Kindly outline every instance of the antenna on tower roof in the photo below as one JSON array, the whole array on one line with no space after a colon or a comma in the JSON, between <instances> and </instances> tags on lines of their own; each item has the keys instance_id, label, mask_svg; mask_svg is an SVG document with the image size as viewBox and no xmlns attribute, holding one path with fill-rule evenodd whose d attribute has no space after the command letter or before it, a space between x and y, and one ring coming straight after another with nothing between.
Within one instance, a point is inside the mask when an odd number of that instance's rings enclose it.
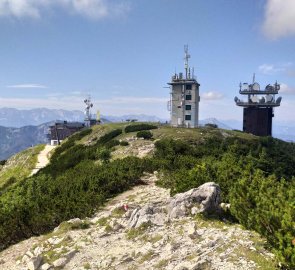
<instances>
[{"instance_id":1,"label":"antenna on tower roof","mask_svg":"<svg viewBox=\"0 0 295 270\"><path fill-rule=\"evenodd\" d=\"M185 56L184 58L185 62L185 66L186 80L188 77L188 73L189 65L188 61L191 56L189 55L188 50L188 45L185 45L184 47Z\"/></svg>"},{"instance_id":2,"label":"antenna on tower roof","mask_svg":"<svg viewBox=\"0 0 295 270\"><path fill-rule=\"evenodd\" d=\"M253 73L253 85L255 82L255 73Z\"/></svg>"}]
</instances>

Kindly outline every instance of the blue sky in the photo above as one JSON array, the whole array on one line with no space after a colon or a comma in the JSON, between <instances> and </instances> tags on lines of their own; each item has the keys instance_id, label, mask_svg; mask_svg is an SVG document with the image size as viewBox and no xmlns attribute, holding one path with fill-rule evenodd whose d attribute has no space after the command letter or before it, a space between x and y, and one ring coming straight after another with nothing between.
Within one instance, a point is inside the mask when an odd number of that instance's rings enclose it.
<instances>
[{"instance_id":1,"label":"blue sky","mask_svg":"<svg viewBox=\"0 0 295 270\"><path fill-rule=\"evenodd\" d=\"M293 111L295 104L295 0L289 0L114 0L0 0L0 107L12 107L26 109L41 107L84 110L83 101L87 94L91 94L95 107L105 115L139 114L144 113L165 118L169 117L166 104L169 98L169 89L163 88L170 79L173 73L183 71L183 46L188 43L191 56L190 64L195 67L195 73L201 86L200 118L215 117L219 119L242 119L242 109L236 106L233 99L238 93L240 82L252 82L253 71L262 87L277 80L281 85L281 95L283 99L280 108L275 109L275 118L279 121L293 121L295 117Z\"/></svg>"}]
</instances>

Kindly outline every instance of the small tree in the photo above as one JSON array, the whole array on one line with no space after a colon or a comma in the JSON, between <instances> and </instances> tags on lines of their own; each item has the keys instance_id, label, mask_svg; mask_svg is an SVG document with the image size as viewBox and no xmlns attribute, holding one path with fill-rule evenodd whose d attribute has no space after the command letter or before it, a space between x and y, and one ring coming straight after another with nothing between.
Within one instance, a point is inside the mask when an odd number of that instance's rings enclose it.
<instances>
[{"instance_id":1,"label":"small tree","mask_svg":"<svg viewBox=\"0 0 295 270\"><path fill-rule=\"evenodd\" d=\"M139 138L142 138L146 140L150 139L154 136L153 135L150 131L138 131L136 136Z\"/></svg>"}]
</instances>

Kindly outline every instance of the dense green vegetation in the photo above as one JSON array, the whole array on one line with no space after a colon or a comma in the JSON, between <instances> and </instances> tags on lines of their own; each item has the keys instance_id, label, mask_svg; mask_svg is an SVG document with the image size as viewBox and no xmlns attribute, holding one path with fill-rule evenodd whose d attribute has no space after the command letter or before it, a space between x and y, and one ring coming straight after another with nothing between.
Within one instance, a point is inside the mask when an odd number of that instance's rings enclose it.
<instances>
[{"instance_id":1,"label":"dense green vegetation","mask_svg":"<svg viewBox=\"0 0 295 270\"><path fill-rule=\"evenodd\" d=\"M61 147L57 148L55 152L52 156L50 165L40 171L35 175L22 181L5 191L0 198L0 247L3 248L22 239L26 238L46 232L65 220L75 217L85 217L91 215L97 207L101 206L107 199L127 189L131 186L137 184L138 180L144 171L148 171L150 167L149 162L135 157L128 157L122 160L116 160L110 163L105 162L109 158L102 152L111 150L109 145L113 138L122 133L122 130L114 130L104 135L92 146L85 146L81 144L76 144L77 138L80 139L92 131L87 130L70 137ZM100 158L104 161L102 166L95 162Z\"/></svg>"},{"instance_id":2,"label":"dense green vegetation","mask_svg":"<svg viewBox=\"0 0 295 270\"><path fill-rule=\"evenodd\" d=\"M288 268L293 269L295 264L295 145L268 137L260 138L237 132L226 132L215 128L191 129L172 129L168 127L161 127L153 131L153 136L156 140L156 150L152 158L141 159L134 157L112 160L111 156L114 149L129 144L124 140L129 132L150 130L152 125L146 124L134 124L126 126L122 125L105 126L93 130L89 129L73 135L56 149L51 158L51 163L32 177L26 178L7 188L0 197L0 247L3 248L22 239L48 231L63 221L75 217L89 216L109 198L139 183L140 176L145 172L159 171L161 178L158 184L171 189L171 195L183 192L212 180L221 186L223 201L231 203L231 214L243 225L247 228L256 230L265 237L278 256L279 260Z\"/></svg>"},{"instance_id":3,"label":"dense green vegetation","mask_svg":"<svg viewBox=\"0 0 295 270\"><path fill-rule=\"evenodd\" d=\"M139 124L128 125L126 128L125 126L125 132L128 133L138 131L146 130L157 129L158 127L154 125L143 123Z\"/></svg>"},{"instance_id":4,"label":"dense green vegetation","mask_svg":"<svg viewBox=\"0 0 295 270\"><path fill-rule=\"evenodd\" d=\"M164 139L156 143L157 150L155 154L156 158L154 162L161 168L163 175L158 184L171 189L172 194L183 192L209 181L214 181L220 185L222 191L223 201L230 202L232 215L243 225L247 228L255 230L267 238L269 244L273 247L281 262L290 268L295 267L295 177L295 145L269 137L247 140L236 137L213 137L201 143L193 145L181 140Z\"/></svg>"}]
</instances>

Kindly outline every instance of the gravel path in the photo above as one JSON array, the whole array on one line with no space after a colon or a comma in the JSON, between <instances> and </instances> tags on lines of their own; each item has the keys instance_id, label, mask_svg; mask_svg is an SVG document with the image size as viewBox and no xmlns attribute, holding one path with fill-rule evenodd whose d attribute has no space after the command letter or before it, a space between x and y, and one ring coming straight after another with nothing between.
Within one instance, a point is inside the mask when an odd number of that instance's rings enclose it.
<instances>
[{"instance_id":1,"label":"gravel path","mask_svg":"<svg viewBox=\"0 0 295 270\"><path fill-rule=\"evenodd\" d=\"M40 169L46 166L49 162L48 155L56 146L46 145L44 149L39 153L37 160L37 162L36 166L33 170L31 174L32 175L36 174Z\"/></svg>"}]
</instances>

